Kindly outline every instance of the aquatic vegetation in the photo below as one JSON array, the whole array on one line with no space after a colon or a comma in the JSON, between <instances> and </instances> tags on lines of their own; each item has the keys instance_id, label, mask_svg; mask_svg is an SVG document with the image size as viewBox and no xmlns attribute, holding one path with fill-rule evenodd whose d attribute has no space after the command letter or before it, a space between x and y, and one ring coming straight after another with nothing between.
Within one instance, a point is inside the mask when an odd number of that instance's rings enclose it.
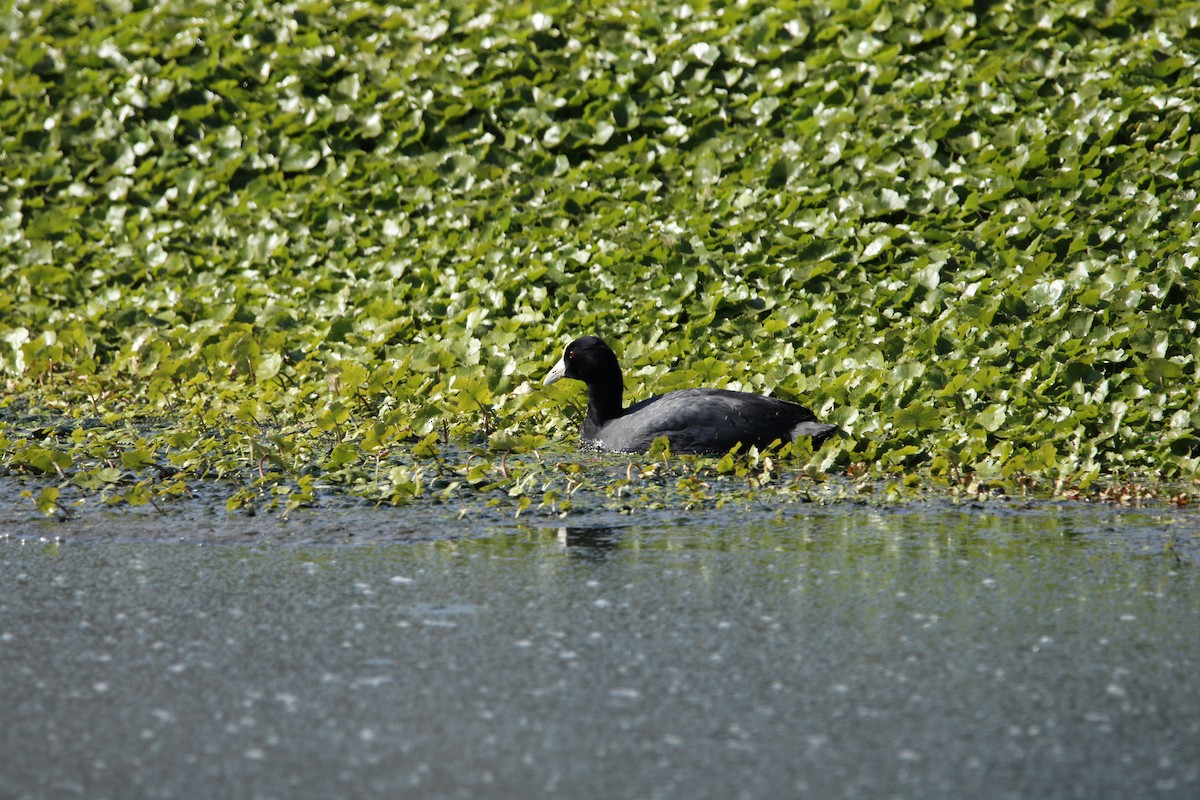
<instances>
[{"instance_id":1,"label":"aquatic vegetation","mask_svg":"<svg viewBox=\"0 0 1200 800\"><path fill-rule=\"evenodd\" d=\"M725 386L801 401L848 435L788 461L792 482L820 474L968 486L990 483L1076 490L1194 480L1200 449L1200 300L1195 69L1200 15L1190 4L945 3L683 4L636 0L518 5L495 3L166 3L13 2L0 19L0 381L0 471L31 482L30 495L49 513L79 497L120 504L165 503L212 479L227 487L230 508L306 506L330 491L398 503L448 496L561 509L581 461L543 458L547 445L574 441L582 399L577 387L540 388L539 379L571 337L601 329L620 342L631 397L694 385ZM718 459L713 474L761 468Z\"/></svg>"}]
</instances>

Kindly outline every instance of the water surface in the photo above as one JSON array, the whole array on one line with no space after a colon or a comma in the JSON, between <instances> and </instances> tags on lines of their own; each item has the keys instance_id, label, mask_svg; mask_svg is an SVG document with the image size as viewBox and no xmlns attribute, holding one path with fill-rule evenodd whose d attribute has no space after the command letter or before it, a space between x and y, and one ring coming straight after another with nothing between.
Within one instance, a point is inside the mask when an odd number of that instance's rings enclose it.
<instances>
[{"instance_id":1,"label":"water surface","mask_svg":"<svg viewBox=\"0 0 1200 800\"><path fill-rule=\"evenodd\" d=\"M0 798L384 797L1057 798L1196 797L1200 791L1200 604L1193 514L1047 504L1023 509L804 507L779 515L700 517L600 527L491 527L484 537L411 542L407 529L365 545L136 543L111 535L0 539Z\"/></svg>"}]
</instances>

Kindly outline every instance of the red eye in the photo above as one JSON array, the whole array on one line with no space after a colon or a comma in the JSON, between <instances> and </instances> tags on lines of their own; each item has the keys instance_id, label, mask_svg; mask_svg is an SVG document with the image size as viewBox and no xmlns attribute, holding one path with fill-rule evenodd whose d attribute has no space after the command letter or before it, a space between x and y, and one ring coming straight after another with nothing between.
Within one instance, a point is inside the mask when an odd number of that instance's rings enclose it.
<instances>
[{"instance_id":1,"label":"red eye","mask_svg":"<svg viewBox=\"0 0 1200 800\"><path fill-rule=\"evenodd\" d=\"M567 353L567 358L569 359L573 359L575 354L572 350Z\"/></svg>"}]
</instances>

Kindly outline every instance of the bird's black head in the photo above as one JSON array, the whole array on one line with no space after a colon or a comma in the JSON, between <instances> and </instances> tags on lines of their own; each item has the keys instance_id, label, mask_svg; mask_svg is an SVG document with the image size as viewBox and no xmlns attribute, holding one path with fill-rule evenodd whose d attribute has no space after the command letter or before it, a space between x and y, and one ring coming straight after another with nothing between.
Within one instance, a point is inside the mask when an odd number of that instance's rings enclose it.
<instances>
[{"instance_id":1,"label":"bird's black head","mask_svg":"<svg viewBox=\"0 0 1200 800\"><path fill-rule=\"evenodd\" d=\"M565 349L563 355L544 380L544 386L563 378L579 379L589 385L605 384L621 388L622 383L619 365L615 353L597 336L585 336L572 341Z\"/></svg>"}]
</instances>

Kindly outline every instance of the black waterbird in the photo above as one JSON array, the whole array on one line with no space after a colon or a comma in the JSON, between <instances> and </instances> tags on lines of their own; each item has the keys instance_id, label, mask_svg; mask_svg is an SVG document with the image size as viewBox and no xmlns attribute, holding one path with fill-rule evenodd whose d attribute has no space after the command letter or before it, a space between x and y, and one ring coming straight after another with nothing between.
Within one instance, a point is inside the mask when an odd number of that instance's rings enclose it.
<instances>
[{"instance_id":1,"label":"black waterbird","mask_svg":"<svg viewBox=\"0 0 1200 800\"><path fill-rule=\"evenodd\" d=\"M837 430L836 425L819 422L811 410L798 404L753 393L709 388L683 389L656 396L623 408L623 377L615 353L597 336L585 336L572 341L543 381L546 386L564 377L579 380L587 384L588 406L580 437L583 447L608 452L646 452L656 438L667 437L672 452L703 453L725 452L737 444L764 448L778 442L789 442L808 435L815 447Z\"/></svg>"}]
</instances>

